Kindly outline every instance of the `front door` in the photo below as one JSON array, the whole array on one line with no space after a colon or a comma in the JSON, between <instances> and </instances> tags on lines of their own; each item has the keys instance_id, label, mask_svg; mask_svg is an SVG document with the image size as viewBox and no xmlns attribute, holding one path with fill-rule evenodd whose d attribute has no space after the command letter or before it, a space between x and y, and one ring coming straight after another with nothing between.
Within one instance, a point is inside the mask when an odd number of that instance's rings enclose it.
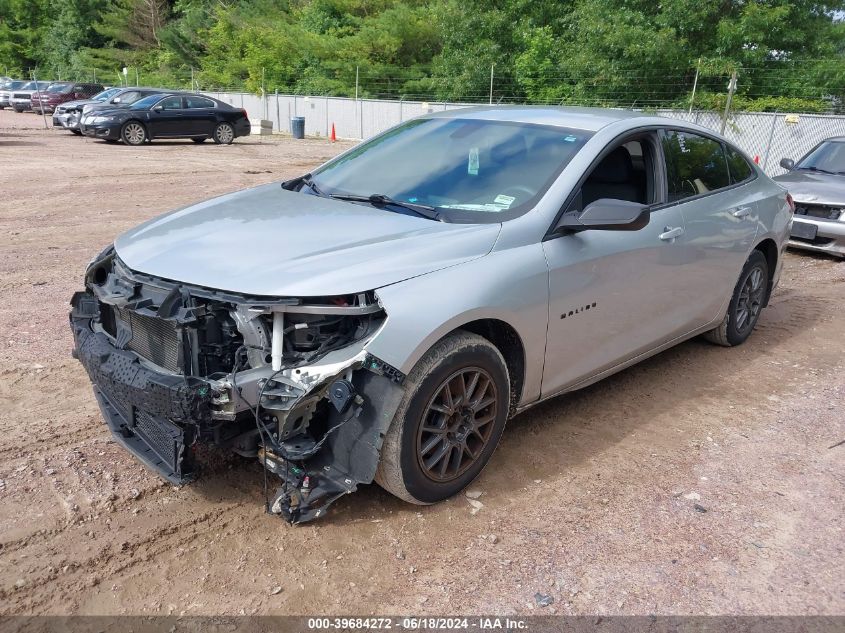
<instances>
[{"instance_id":1,"label":"front door","mask_svg":"<svg viewBox=\"0 0 845 633\"><path fill-rule=\"evenodd\" d=\"M154 106L150 113L150 117L148 126L151 136L156 137L163 137L179 135L184 126L184 116L185 112L182 101L182 97L178 96L171 96L163 99Z\"/></svg>"},{"instance_id":2,"label":"front door","mask_svg":"<svg viewBox=\"0 0 845 633\"><path fill-rule=\"evenodd\" d=\"M656 134L652 133L609 151L585 180L570 207L576 212L596 199L605 198L623 199L654 207L647 227L634 231L585 230L546 240L543 245L550 271L550 310L542 393L543 398L573 386L676 337L689 330L684 316L686 309L679 301L677 291L684 283L684 263L687 258L683 241L684 223L680 208L659 206L663 201L663 182Z\"/></svg>"}]
</instances>

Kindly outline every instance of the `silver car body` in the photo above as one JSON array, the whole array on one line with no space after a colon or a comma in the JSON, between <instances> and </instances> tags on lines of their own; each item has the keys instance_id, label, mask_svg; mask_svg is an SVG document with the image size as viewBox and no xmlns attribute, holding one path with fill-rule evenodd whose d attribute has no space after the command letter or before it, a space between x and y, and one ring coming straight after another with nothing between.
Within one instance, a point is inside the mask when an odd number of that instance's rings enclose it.
<instances>
[{"instance_id":1,"label":"silver car body","mask_svg":"<svg viewBox=\"0 0 845 633\"><path fill-rule=\"evenodd\" d=\"M796 207L795 216L789 246L801 249L845 257L845 175L796 170L776 177L773 179L786 188L793 197ZM845 143L845 136L828 141Z\"/></svg>"},{"instance_id":2,"label":"silver car body","mask_svg":"<svg viewBox=\"0 0 845 633\"><path fill-rule=\"evenodd\" d=\"M623 111L540 107L484 107L436 113L428 116L538 123L594 133L529 212L501 223L473 224L447 223L285 190L276 183L222 196L154 219L118 237L113 250L123 267L148 279L175 280L189 288L210 288L252 297L311 298L373 292L386 318L367 340L331 354L303 371L316 381L362 367L366 357L405 375L442 336L479 321L499 325L515 336L521 351L513 411L520 411L550 397L582 387L721 324L742 268L753 249L760 248L772 260L770 290L777 284L792 217L785 192L748 159L754 174L747 182L673 203L654 204L647 227L636 231L588 231L555 235L552 230L565 202L608 148L631 134L668 128L714 137L707 129L680 121ZM272 370L267 367L237 381L245 394L254 394ZM232 391L231 381L222 377L214 386L219 393ZM258 310L285 312L285 306L264 305ZM363 480L350 478L348 492Z\"/></svg>"}]
</instances>

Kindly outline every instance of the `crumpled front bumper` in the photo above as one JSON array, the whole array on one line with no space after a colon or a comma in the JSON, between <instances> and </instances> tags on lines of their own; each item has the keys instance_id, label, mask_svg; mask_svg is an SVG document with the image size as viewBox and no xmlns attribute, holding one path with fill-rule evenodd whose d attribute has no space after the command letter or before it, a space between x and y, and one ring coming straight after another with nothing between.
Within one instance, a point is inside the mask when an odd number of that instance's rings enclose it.
<instances>
[{"instance_id":1,"label":"crumpled front bumper","mask_svg":"<svg viewBox=\"0 0 845 633\"><path fill-rule=\"evenodd\" d=\"M189 447L194 443L198 426L210 421L211 394L208 385L202 380L156 372L145 366L134 352L116 349L104 334L92 331L90 324L97 312L96 300L86 293L79 292L73 296L70 322L75 342L74 354L86 369L105 420L116 440L142 462L173 484L182 484L192 480L196 474Z\"/></svg>"},{"instance_id":2,"label":"crumpled front bumper","mask_svg":"<svg viewBox=\"0 0 845 633\"><path fill-rule=\"evenodd\" d=\"M190 448L198 441L216 443L217 432L226 422L220 419L221 381L166 373L151 367L133 351L118 349L106 335L91 326L99 317L98 298L87 292L76 292L71 302L70 324L75 341L74 356L80 360L90 378L104 418L117 442L148 467L173 484L185 484L199 474ZM333 431L320 441L321 449L298 458L284 452L300 448L296 439L262 445L258 456L261 464L280 479L280 486L268 501L268 510L291 523L300 523L323 516L328 506L339 498L356 490L359 484L373 482L383 439L403 396L403 375L378 359L362 353L349 383L356 402L346 412L330 409L327 427ZM328 372L347 372L347 363Z\"/></svg>"}]
</instances>

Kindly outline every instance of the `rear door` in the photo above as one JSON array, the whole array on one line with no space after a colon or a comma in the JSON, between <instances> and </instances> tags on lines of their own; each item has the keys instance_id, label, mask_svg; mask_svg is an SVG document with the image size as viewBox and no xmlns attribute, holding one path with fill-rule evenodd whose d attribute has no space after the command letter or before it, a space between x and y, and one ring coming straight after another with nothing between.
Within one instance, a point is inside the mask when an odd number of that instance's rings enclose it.
<instances>
[{"instance_id":1,"label":"rear door","mask_svg":"<svg viewBox=\"0 0 845 633\"><path fill-rule=\"evenodd\" d=\"M677 303L684 308L683 318L696 326L703 326L719 316L732 292L756 236L758 221L756 173L738 151L732 148L728 152L722 140L704 134L668 128L661 131L661 145L666 169L667 203L680 211L683 217L685 232L681 240L685 248L684 270L688 283L678 285L675 290Z\"/></svg>"},{"instance_id":2,"label":"rear door","mask_svg":"<svg viewBox=\"0 0 845 633\"><path fill-rule=\"evenodd\" d=\"M186 112L186 118L189 119L187 126L191 135L204 136L211 136L216 123L216 103L210 99L199 95L185 96Z\"/></svg>"}]
</instances>

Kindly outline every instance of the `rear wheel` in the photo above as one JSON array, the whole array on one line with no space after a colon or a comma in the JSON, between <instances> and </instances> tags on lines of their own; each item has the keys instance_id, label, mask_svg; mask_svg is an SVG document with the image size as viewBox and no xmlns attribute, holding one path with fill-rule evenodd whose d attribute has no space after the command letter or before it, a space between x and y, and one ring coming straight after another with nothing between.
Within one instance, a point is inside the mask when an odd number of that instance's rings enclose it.
<instances>
[{"instance_id":1,"label":"rear wheel","mask_svg":"<svg viewBox=\"0 0 845 633\"><path fill-rule=\"evenodd\" d=\"M14 107L15 112L20 113L24 112L24 110L20 108Z\"/></svg>"},{"instance_id":2,"label":"rear wheel","mask_svg":"<svg viewBox=\"0 0 845 633\"><path fill-rule=\"evenodd\" d=\"M235 137L234 127L229 123L225 122L221 122L215 127L213 134L213 139L216 144L231 144Z\"/></svg>"},{"instance_id":3,"label":"rear wheel","mask_svg":"<svg viewBox=\"0 0 845 633\"><path fill-rule=\"evenodd\" d=\"M143 124L138 121L128 121L121 127L121 140L126 144L135 146L142 145L147 139L147 133Z\"/></svg>"},{"instance_id":4,"label":"rear wheel","mask_svg":"<svg viewBox=\"0 0 845 633\"><path fill-rule=\"evenodd\" d=\"M384 439L376 480L382 487L401 499L418 504L434 503L455 495L475 479L490 459L502 434L509 410L510 382L504 359L498 349L483 337L467 332L459 332L442 339L420 360L404 381L406 394Z\"/></svg>"},{"instance_id":5,"label":"rear wheel","mask_svg":"<svg viewBox=\"0 0 845 633\"><path fill-rule=\"evenodd\" d=\"M721 324L716 328L708 332L703 336L709 341L724 346L735 346L741 344L749 337L757 322L765 302L768 289L768 263L764 255L759 250L754 250L747 260L737 283L726 314Z\"/></svg>"},{"instance_id":6,"label":"rear wheel","mask_svg":"<svg viewBox=\"0 0 845 633\"><path fill-rule=\"evenodd\" d=\"M80 135L83 133L79 130L75 129L70 129L71 132L76 135Z\"/></svg>"}]
</instances>

